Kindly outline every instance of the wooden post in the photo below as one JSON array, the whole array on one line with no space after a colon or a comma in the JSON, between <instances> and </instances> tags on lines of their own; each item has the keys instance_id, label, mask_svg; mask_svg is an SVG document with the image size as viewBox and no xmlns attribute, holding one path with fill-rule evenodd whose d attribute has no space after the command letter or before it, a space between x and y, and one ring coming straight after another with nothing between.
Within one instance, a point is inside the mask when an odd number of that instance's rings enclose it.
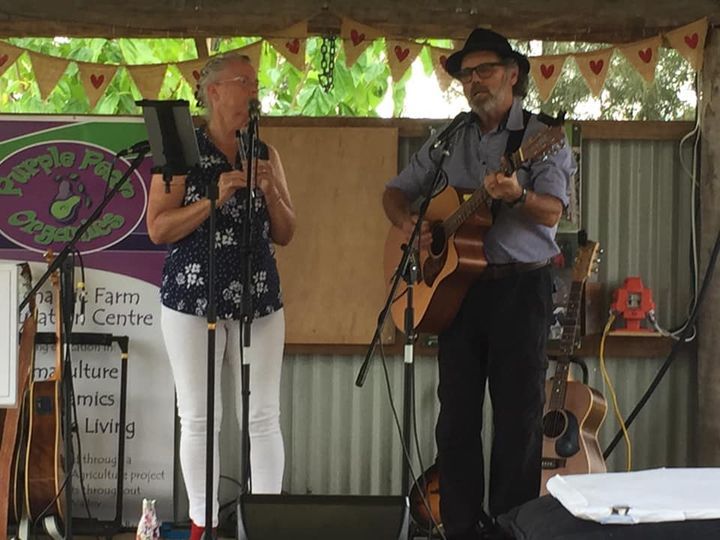
<instances>
[{"instance_id":1,"label":"wooden post","mask_svg":"<svg viewBox=\"0 0 720 540\"><path fill-rule=\"evenodd\" d=\"M720 229L720 28L710 28L704 57L702 95L704 101L697 104L702 115L701 166L700 188L701 192L700 276L705 274L710 256ZM720 467L720 373L720 332L716 326L720 320L720 268L715 267L698 319L698 384L697 457L699 466Z\"/></svg>"}]
</instances>

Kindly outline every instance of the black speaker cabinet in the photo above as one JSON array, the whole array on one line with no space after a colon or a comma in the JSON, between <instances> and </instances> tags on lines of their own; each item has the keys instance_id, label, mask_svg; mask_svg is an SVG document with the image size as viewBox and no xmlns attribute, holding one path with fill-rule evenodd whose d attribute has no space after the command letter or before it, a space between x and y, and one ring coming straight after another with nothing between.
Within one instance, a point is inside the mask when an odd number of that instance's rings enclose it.
<instances>
[{"instance_id":1,"label":"black speaker cabinet","mask_svg":"<svg viewBox=\"0 0 720 540\"><path fill-rule=\"evenodd\" d=\"M249 495L242 498L243 520L248 540L398 540L402 528L406 528L407 507L406 498L401 496L345 496L323 495Z\"/></svg>"}]
</instances>

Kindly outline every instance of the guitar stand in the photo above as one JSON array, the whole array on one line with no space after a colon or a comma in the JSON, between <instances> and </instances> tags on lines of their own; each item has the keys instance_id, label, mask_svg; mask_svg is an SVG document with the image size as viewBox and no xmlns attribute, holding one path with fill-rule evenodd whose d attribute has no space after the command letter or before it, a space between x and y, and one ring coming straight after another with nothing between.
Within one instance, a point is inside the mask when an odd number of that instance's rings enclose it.
<instances>
[{"instance_id":1,"label":"guitar stand","mask_svg":"<svg viewBox=\"0 0 720 540\"><path fill-rule=\"evenodd\" d=\"M100 520L93 518L72 518L72 504L66 504L65 511L66 515L65 532L64 539L70 540L74 531L78 534L92 536L103 536L110 539L122 529L124 479L126 411L127 395L127 366L129 343L129 337L103 333L90 333L74 332L70 334L63 334L63 340L70 344L109 346L116 342L121 350L121 365L118 444L118 455L115 516L113 520ZM56 516L47 516L43 522L46 532L54 538L63 538L58 531ZM43 332L36 334L35 344L56 345L56 333ZM72 456L72 432L68 429L65 433L65 456ZM70 419L70 397L66 391L63 397L63 413L66 419ZM66 494L72 494L72 480L68 479L64 489ZM28 540L29 536L23 536L23 528L21 523L18 533L19 540Z\"/></svg>"}]
</instances>

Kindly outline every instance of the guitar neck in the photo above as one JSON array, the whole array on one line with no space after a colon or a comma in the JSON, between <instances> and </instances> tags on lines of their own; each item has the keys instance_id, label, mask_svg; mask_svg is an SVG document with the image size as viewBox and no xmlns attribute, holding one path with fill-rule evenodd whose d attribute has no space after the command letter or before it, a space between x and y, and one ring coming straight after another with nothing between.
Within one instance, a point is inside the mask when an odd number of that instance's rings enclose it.
<instances>
[{"instance_id":1,"label":"guitar neck","mask_svg":"<svg viewBox=\"0 0 720 540\"><path fill-rule=\"evenodd\" d=\"M552 392L548 402L551 409L562 409L564 405L569 371L570 357L576 348L576 342L579 331L579 318L584 280L572 282L567 305L566 314L563 318L563 325L562 335L560 341L560 349L563 355L557 359L555 373L552 386Z\"/></svg>"},{"instance_id":2,"label":"guitar neck","mask_svg":"<svg viewBox=\"0 0 720 540\"><path fill-rule=\"evenodd\" d=\"M488 193L483 185L473 192L471 196L460 205L453 214L448 217L443 224L445 229L446 237L453 235L462 224L483 205L487 205L490 198ZM505 175L509 176L517 168L517 164L521 162L521 151L519 150L504 158L500 169Z\"/></svg>"}]
</instances>

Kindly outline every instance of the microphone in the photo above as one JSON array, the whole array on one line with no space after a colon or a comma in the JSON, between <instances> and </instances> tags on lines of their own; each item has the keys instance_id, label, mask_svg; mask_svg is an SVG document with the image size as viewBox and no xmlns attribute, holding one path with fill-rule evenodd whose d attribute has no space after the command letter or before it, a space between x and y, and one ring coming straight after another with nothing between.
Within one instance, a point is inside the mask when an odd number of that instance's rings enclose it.
<instances>
[{"instance_id":1,"label":"microphone","mask_svg":"<svg viewBox=\"0 0 720 540\"><path fill-rule=\"evenodd\" d=\"M452 121L437 137L431 148L435 149L443 144L457 131L469 123L472 118L472 113L465 111L463 111L456 116Z\"/></svg>"},{"instance_id":2,"label":"microphone","mask_svg":"<svg viewBox=\"0 0 720 540\"><path fill-rule=\"evenodd\" d=\"M261 104L259 100L255 99L251 99L248 104L249 112L249 116L250 120L255 120L256 122L259 118L261 110Z\"/></svg>"},{"instance_id":3,"label":"microphone","mask_svg":"<svg viewBox=\"0 0 720 540\"><path fill-rule=\"evenodd\" d=\"M130 155L135 155L143 153L146 153L150 151L150 145L148 140L144 140L136 143L132 146L128 148L122 150L117 153L115 157L122 157Z\"/></svg>"}]
</instances>

